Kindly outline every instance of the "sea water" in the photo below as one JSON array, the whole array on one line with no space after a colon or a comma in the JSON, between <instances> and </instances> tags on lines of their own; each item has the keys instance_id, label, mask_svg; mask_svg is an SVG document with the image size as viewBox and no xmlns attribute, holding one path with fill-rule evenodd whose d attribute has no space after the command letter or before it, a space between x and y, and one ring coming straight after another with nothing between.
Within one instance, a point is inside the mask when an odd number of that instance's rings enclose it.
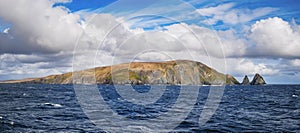
<instances>
[{"instance_id":1,"label":"sea water","mask_svg":"<svg viewBox=\"0 0 300 133\"><path fill-rule=\"evenodd\" d=\"M185 119L181 120L180 124L173 129L174 132L199 132L203 131L238 132L271 132L275 131L284 132L300 132L300 85L266 85L264 86L226 86L223 91L222 95L215 112L212 115L204 124L199 125L199 118L210 93L211 86L198 86L199 90L197 99L192 109ZM0 132L106 132L106 128L114 129L114 127L102 127L94 123L85 112L77 98L73 85L13 84L0 84ZM118 93L113 85L98 85L99 94L103 97L105 102L114 113L115 116L121 116L130 120L139 121L142 126L145 121L157 118L162 114L168 112L176 102L182 88L179 86L167 86L165 91L157 101L151 104L143 105L139 105L132 102L128 99L125 99ZM132 86L139 93L148 93L152 86L141 86ZM145 132L149 131L147 125L139 128ZM173 121L178 118L174 116ZM121 127L126 125L120 125ZM110 126L110 124L105 125Z\"/></svg>"}]
</instances>

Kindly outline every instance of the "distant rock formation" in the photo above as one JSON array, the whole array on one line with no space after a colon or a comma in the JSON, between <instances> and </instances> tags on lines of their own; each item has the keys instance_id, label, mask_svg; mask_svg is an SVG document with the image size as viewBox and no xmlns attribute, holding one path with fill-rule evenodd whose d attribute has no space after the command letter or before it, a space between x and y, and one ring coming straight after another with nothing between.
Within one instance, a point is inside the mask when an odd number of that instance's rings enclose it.
<instances>
[{"instance_id":1,"label":"distant rock formation","mask_svg":"<svg viewBox=\"0 0 300 133\"><path fill-rule=\"evenodd\" d=\"M250 84L253 85L262 85L266 84L266 83L262 76L256 73L253 79Z\"/></svg>"},{"instance_id":2,"label":"distant rock formation","mask_svg":"<svg viewBox=\"0 0 300 133\"><path fill-rule=\"evenodd\" d=\"M11 81L3 82L6 83L25 83L48 84L112 84L132 84L136 85L141 84L153 84L190 85L210 85L241 84L232 76L223 74L209 67L202 63L194 61L184 60L174 60L176 61L156 62L134 62L121 64L110 66L103 67L99 67L91 69L67 73L58 75L51 75L46 77L29 79Z\"/></svg>"},{"instance_id":3,"label":"distant rock formation","mask_svg":"<svg viewBox=\"0 0 300 133\"><path fill-rule=\"evenodd\" d=\"M250 83L249 79L247 75L246 74L241 84L244 85L249 85Z\"/></svg>"}]
</instances>

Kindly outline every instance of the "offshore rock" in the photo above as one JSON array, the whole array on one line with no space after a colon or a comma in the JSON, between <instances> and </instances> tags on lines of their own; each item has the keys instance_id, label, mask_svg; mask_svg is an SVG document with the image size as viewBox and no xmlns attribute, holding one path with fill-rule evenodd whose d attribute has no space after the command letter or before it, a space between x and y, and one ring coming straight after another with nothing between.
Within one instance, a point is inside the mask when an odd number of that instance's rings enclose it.
<instances>
[{"instance_id":1,"label":"offshore rock","mask_svg":"<svg viewBox=\"0 0 300 133\"><path fill-rule=\"evenodd\" d=\"M266 84L266 83L262 76L258 74L255 74L254 78L253 79L250 84L253 85L262 85Z\"/></svg>"},{"instance_id":2,"label":"offshore rock","mask_svg":"<svg viewBox=\"0 0 300 133\"><path fill-rule=\"evenodd\" d=\"M241 84L244 85L250 85L250 83L249 79L247 75L246 74Z\"/></svg>"}]
</instances>

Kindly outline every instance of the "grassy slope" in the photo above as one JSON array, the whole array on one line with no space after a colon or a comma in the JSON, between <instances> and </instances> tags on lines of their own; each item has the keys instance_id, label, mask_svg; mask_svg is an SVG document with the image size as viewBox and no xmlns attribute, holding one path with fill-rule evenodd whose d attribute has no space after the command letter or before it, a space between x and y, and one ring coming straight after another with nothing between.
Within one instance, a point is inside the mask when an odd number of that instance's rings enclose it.
<instances>
[{"instance_id":1,"label":"grassy slope","mask_svg":"<svg viewBox=\"0 0 300 133\"><path fill-rule=\"evenodd\" d=\"M163 84L184 84L188 85L213 84L219 85L220 84L240 84L233 76L220 73L213 69L199 62L184 60L176 60L178 61L156 62L136 62L116 65L85 70L72 73L67 73L59 75L51 75L46 77L30 79L19 80L13 81L8 81L5 83L34 83L57 84L70 84L74 83L83 84L81 83L88 84L94 83L103 84Z\"/></svg>"}]
</instances>

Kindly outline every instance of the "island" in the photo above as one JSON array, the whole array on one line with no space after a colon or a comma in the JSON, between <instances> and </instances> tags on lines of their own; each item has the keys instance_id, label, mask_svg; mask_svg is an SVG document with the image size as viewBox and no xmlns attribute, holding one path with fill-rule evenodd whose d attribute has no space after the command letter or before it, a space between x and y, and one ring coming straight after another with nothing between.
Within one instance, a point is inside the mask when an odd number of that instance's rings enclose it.
<instances>
[{"instance_id":1,"label":"island","mask_svg":"<svg viewBox=\"0 0 300 133\"><path fill-rule=\"evenodd\" d=\"M39 84L131 84L135 85L154 84L184 85L240 85L239 81L231 75L227 74L223 74L208 66L200 62L187 60L172 60L174 61L154 62L135 62L119 64L110 66L100 67L84 70L55 75L45 76L47 77L25 79L21 80L16 80L4 81L0 83L16 83ZM257 74L252 82L248 83L250 81L244 80L242 84L256 85L265 83L262 77Z\"/></svg>"}]
</instances>

